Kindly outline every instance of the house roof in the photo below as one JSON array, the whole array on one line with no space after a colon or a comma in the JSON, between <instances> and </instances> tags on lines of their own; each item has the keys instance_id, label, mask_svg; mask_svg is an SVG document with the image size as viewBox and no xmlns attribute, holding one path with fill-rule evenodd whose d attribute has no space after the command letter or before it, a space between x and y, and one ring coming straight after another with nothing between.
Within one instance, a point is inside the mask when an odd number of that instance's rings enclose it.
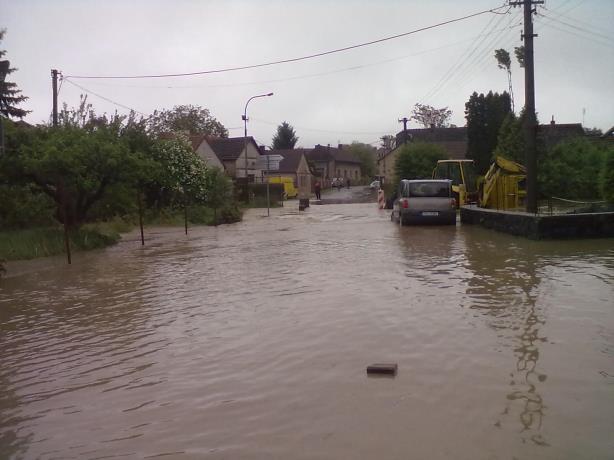
<instances>
[{"instance_id":1,"label":"house roof","mask_svg":"<svg viewBox=\"0 0 614 460\"><path fill-rule=\"evenodd\" d=\"M298 169L301 159L305 155L306 149L274 149L272 150L267 150L265 154L280 155L284 158L280 162L278 171L284 173L296 173Z\"/></svg>"},{"instance_id":2,"label":"house roof","mask_svg":"<svg viewBox=\"0 0 614 460\"><path fill-rule=\"evenodd\" d=\"M407 130L409 138L414 141L431 142L467 141L467 127L447 127L445 128L421 128L409 129ZM404 131L401 131L396 135L397 145L402 144L404 140Z\"/></svg>"},{"instance_id":3,"label":"house roof","mask_svg":"<svg viewBox=\"0 0 614 460\"><path fill-rule=\"evenodd\" d=\"M329 161L334 160L341 163L347 163L360 164L361 162L351 151L327 146L323 146L318 144L306 154L308 159L311 161Z\"/></svg>"},{"instance_id":4,"label":"house roof","mask_svg":"<svg viewBox=\"0 0 614 460\"><path fill-rule=\"evenodd\" d=\"M191 144L194 151L195 150L196 151L203 141L208 139L208 136L205 134L198 134L196 135L190 135L189 138Z\"/></svg>"},{"instance_id":5,"label":"house roof","mask_svg":"<svg viewBox=\"0 0 614 460\"><path fill-rule=\"evenodd\" d=\"M245 143L245 137L236 137L234 138L207 138L207 141L218 158L222 161L232 161L238 159L244 149ZM254 145L260 153L260 149L253 137L249 136L247 141Z\"/></svg>"},{"instance_id":6,"label":"house roof","mask_svg":"<svg viewBox=\"0 0 614 460\"><path fill-rule=\"evenodd\" d=\"M542 137L548 147L553 146L566 139L585 136L584 129L580 123L558 124L552 122L548 124L540 124L538 128L538 135Z\"/></svg>"}]
</instances>

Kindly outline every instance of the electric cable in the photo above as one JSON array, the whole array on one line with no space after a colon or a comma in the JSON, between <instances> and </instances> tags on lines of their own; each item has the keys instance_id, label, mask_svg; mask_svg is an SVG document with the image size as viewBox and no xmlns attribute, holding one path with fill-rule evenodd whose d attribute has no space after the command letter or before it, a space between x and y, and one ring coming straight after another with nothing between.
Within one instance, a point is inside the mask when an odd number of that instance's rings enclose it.
<instances>
[{"instance_id":1,"label":"electric cable","mask_svg":"<svg viewBox=\"0 0 614 460\"><path fill-rule=\"evenodd\" d=\"M145 117L145 114L137 110L112 100L111 99L99 94L84 87L72 81L68 77L64 77L63 80L72 85L88 93L117 106L123 108L141 115Z\"/></svg>"},{"instance_id":2,"label":"electric cable","mask_svg":"<svg viewBox=\"0 0 614 460\"><path fill-rule=\"evenodd\" d=\"M406 32L366 42L294 58L283 59L257 64L232 67L225 68L192 72L162 74L140 75L111 75L107 76L99 75L67 75L66 78L81 79L138 79L157 78L180 77L219 73L257 68L306 60L347 51L380 43L392 40L421 32L489 13L495 13L499 10L508 6L503 4L502 6L474 13L461 17L416 29Z\"/></svg>"}]
</instances>

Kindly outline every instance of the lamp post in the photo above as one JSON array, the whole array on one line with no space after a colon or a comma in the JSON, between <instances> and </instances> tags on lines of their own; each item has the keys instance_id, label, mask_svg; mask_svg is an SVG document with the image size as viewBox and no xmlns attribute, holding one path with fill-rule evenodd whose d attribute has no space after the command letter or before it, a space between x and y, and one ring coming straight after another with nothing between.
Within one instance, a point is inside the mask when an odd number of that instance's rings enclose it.
<instances>
[{"instance_id":1,"label":"lamp post","mask_svg":"<svg viewBox=\"0 0 614 460\"><path fill-rule=\"evenodd\" d=\"M242 118L244 122L244 144L245 158L244 167L246 192L247 192L248 182L248 165L247 148L248 144L247 135L247 120L248 122L247 113L247 109L250 101L256 98L273 96L272 92L266 94L262 94L250 97L247 101ZM247 193L247 198L249 202L249 193Z\"/></svg>"}]
</instances>

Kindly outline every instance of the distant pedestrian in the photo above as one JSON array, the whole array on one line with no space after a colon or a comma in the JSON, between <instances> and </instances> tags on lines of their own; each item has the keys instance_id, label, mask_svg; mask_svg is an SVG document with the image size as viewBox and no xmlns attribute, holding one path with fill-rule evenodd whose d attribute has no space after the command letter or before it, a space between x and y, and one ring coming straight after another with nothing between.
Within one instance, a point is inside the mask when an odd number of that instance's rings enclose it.
<instances>
[{"instance_id":1,"label":"distant pedestrian","mask_svg":"<svg viewBox=\"0 0 614 460\"><path fill-rule=\"evenodd\" d=\"M321 200L321 185L319 181L316 181L314 185L314 189L316 197L317 200Z\"/></svg>"},{"instance_id":2,"label":"distant pedestrian","mask_svg":"<svg viewBox=\"0 0 614 460\"><path fill-rule=\"evenodd\" d=\"M350 178L348 177L346 182L348 190L350 187Z\"/></svg>"}]
</instances>

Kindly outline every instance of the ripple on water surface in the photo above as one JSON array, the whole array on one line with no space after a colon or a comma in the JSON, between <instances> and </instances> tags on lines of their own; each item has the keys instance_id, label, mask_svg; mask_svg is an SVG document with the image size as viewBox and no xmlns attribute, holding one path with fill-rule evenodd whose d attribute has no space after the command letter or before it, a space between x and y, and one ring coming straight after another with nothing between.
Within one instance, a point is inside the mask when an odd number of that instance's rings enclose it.
<instances>
[{"instance_id":1,"label":"ripple on water surface","mask_svg":"<svg viewBox=\"0 0 614 460\"><path fill-rule=\"evenodd\" d=\"M305 213L276 208L268 220L252 209L243 223L215 228L192 228L187 238L177 229L152 229L143 249L133 237L108 250L77 254L70 268L58 258L12 264L0 287L0 458L512 458L608 458L612 451L614 363L614 251L612 241L532 242L471 227L398 227L371 205L314 206ZM366 378L365 365L379 361L397 361L400 373L393 379Z\"/></svg>"}]
</instances>

